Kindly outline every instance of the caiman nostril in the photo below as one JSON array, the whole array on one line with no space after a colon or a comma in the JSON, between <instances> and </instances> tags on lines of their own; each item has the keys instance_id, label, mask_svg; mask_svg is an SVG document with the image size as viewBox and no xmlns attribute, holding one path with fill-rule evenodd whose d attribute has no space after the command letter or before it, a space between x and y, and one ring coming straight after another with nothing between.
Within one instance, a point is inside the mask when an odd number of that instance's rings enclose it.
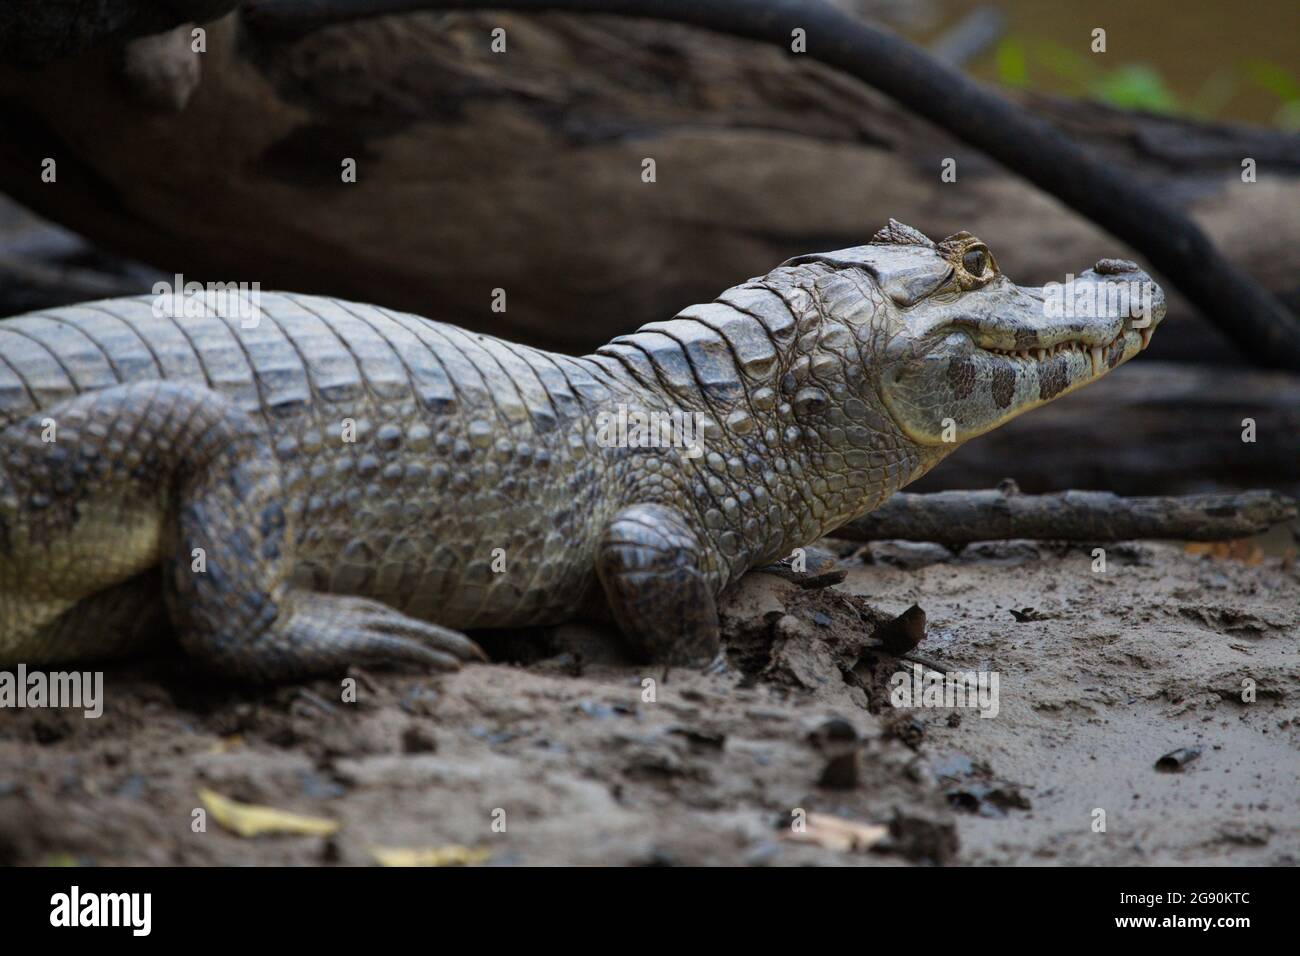
<instances>
[{"instance_id":1,"label":"caiman nostril","mask_svg":"<svg viewBox=\"0 0 1300 956\"><path fill-rule=\"evenodd\" d=\"M1094 267L1094 271L1100 275L1114 275L1139 271L1138 265L1130 260L1107 258L1098 261Z\"/></svg>"}]
</instances>

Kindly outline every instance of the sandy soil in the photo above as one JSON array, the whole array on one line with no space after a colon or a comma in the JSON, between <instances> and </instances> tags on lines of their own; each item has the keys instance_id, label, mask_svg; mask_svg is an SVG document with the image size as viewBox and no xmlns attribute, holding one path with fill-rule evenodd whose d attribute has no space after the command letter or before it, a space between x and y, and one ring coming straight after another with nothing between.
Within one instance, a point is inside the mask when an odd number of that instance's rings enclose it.
<instances>
[{"instance_id":1,"label":"sandy soil","mask_svg":"<svg viewBox=\"0 0 1300 956\"><path fill-rule=\"evenodd\" d=\"M724 673L654 672L623 661L609 635L586 625L484 638L500 662L446 675L355 673L358 700L345 704L337 680L254 692L209 681L178 656L115 666L105 671L105 715L93 721L69 710L0 712L0 863L161 864L372 863L374 847L433 848L455 845L487 851L489 864L985 864L1300 864L1300 571L1277 557L1252 565L1147 543L1110 546L1105 573L1094 573L1089 551L1011 542L971 547L958 558L932 546L883 543L843 557L844 582L816 589L769 574L751 574L729 600L724 616L729 665ZM890 675L910 666L871 646L887 622L916 603L928 616L925 638L913 654L944 669L998 672L998 716L944 708L899 709L890 705ZM204 833L192 827L200 787L242 801L329 818L341 824L334 835L236 836L210 819ZM862 823L858 847L835 845L815 815L798 841L791 826L803 811ZM1156 769L1158 758L1180 748L1199 748L1199 757L1172 773ZM1254 702L1241 700L1245 679L1255 682Z\"/></svg>"}]
</instances>

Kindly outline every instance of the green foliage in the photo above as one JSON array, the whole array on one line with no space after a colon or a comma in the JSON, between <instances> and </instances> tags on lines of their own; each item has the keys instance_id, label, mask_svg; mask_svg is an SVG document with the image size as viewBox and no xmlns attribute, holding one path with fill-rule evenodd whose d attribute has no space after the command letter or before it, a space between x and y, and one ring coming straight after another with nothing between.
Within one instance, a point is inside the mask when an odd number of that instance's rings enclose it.
<instances>
[{"instance_id":1,"label":"green foliage","mask_svg":"<svg viewBox=\"0 0 1300 956\"><path fill-rule=\"evenodd\" d=\"M1008 87L1021 88L1028 85L1028 66L1024 46L1017 38L1006 38L999 43L995 53L996 67L999 81Z\"/></svg>"},{"instance_id":2,"label":"green foliage","mask_svg":"<svg viewBox=\"0 0 1300 956\"><path fill-rule=\"evenodd\" d=\"M1252 86L1274 95L1279 101L1275 122L1285 129L1300 129L1300 81L1284 67L1263 58L1249 58L1212 72L1194 95L1181 98L1168 86L1157 67L1138 61L1107 68L1098 59L1054 41L1010 35L999 41L994 54L994 66L999 83L1012 88L1032 88L1034 73L1050 75L1075 95L1088 96L1118 108L1166 114L1182 113L1205 119L1215 119L1244 85Z\"/></svg>"},{"instance_id":3,"label":"green foliage","mask_svg":"<svg viewBox=\"0 0 1300 956\"><path fill-rule=\"evenodd\" d=\"M1242 63L1242 71L1247 81L1274 94L1281 102L1275 114L1275 121L1280 127L1290 130L1300 130L1300 84L1293 75L1273 62L1258 58L1249 58Z\"/></svg>"},{"instance_id":4,"label":"green foliage","mask_svg":"<svg viewBox=\"0 0 1300 956\"><path fill-rule=\"evenodd\" d=\"M1250 58L1242 62L1242 72L1250 82L1274 94L1281 100L1285 102L1300 100L1300 86L1294 77L1281 67L1269 61L1259 58Z\"/></svg>"},{"instance_id":5,"label":"green foliage","mask_svg":"<svg viewBox=\"0 0 1300 956\"><path fill-rule=\"evenodd\" d=\"M1167 87L1158 72L1152 67L1142 64L1128 64L1106 72L1101 78L1090 85L1090 91L1094 97L1108 104L1119 108L1157 113L1176 113L1180 108L1177 97Z\"/></svg>"}]
</instances>

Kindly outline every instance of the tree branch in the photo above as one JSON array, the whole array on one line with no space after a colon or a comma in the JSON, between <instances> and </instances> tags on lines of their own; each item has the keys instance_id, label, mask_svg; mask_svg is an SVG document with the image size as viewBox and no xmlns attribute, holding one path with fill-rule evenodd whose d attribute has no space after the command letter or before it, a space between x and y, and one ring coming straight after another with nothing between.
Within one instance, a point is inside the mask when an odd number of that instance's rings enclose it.
<instances>
[{"instance_id":1,"label":"tree branch","mask_svg":"<svg viewBox=\"0 0 1300 956\"><path fill-rule=\"evenodd\" d=\"M1123 498L1108 492L1070 491L1045 495L1022 495L1008 482L1007 490L953 491L925 494L896 493L875 511L838 529L828 536L856 541L897 540L928 541L955 547L978 541L1016 538L1093 542L1139 539L1166 539L1203 541L1236 539L1256 534L1297 517L1296 501L1271 491L1165 497Z\"/></svg>"}]
</instances>

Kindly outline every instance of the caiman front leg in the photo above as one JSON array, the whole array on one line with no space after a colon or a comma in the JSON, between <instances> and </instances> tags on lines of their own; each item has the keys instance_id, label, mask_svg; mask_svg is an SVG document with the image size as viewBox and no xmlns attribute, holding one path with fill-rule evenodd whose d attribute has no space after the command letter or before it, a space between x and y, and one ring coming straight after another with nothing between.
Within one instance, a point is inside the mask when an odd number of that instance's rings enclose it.
<instances>
[{"instance_id":1,"label":"caiman front leg","mask_svg":"<svg viewBox=\"0 0 1300 956\"><path fill-rule=\"evenodd\" d=\"M596 569L615 620L636 651L650 661L670 665L705 665L715 658L719 650L719 622L713 583L702 567L703 542L681 514L673 508L653 503L623 508L605 528L598 547Z\"/></svg>"},{"instance_id":2,"label":"caiman front leg","mask_svg":"<svg viewBox=\"0 0 1300 956\"><path fill-rule=\"evenodd\" d=\"M405 663L452 669L462 660L485 659L476 645L462 634L406 616L382 604L364 598L308 592L291 585L294 540L285 509L279 464L254 421L219 393L191 384L148 382L114 387L68 399L0 432L3 465L0 525L8 530L0 552L0 658L7 647L34 647L46 661L66 658L77 649L58 646L63 611L158 564L168 613L182 647L220 672L254 679L285 680L342 671L351 665Z\"/></svg>"}]
</instances>

